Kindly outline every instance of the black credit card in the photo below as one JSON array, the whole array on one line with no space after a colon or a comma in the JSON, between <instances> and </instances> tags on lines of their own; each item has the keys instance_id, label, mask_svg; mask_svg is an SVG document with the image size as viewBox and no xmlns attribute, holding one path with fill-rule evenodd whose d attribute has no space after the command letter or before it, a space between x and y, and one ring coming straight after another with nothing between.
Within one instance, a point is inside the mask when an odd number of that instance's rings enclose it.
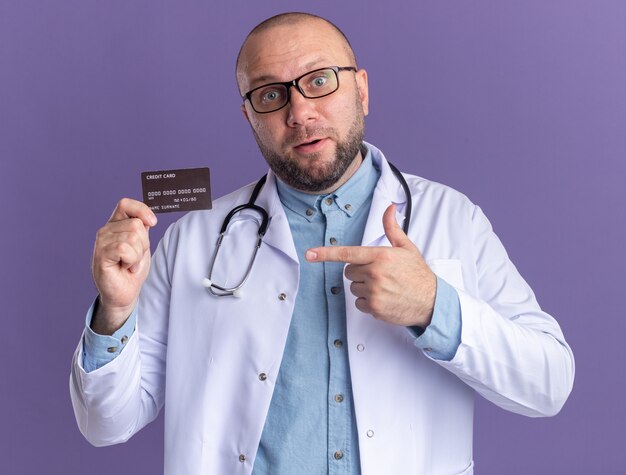
<instances>
[{"instance_id":1,"label":"black credit card","mask_svg":"<svg viewBox=\"0 0 626 475\"><path fill-rule=\"evenodd\" d=\"M211 209L212 205L210 185L210 172L208 167L196 168L141 172L143 202L151 208L153 212L158 213Z\"/></svg>"}]
</instances>

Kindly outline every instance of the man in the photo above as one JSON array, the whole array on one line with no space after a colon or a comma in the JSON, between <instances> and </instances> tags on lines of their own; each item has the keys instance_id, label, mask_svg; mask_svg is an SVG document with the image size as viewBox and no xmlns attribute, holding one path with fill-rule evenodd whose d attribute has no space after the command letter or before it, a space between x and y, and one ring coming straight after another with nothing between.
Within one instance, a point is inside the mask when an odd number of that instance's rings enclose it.
<instances>
[{"instance_id":1,"label":"man","mask_svg":"<svg viewBox=\"0 0 626 475\"><path fill-rule=\"evenodd\" d=\"M175 474L293 473L436 474L472 473L472 416L475 391L506 410L534 417L557 414L572 389L574 358L555 320L540 310L529 287L516 271L480 209L454 190L417 177L396 175L380 151L363 141L364 119L368 112L367 73L358 67L350 45L342 33L326 20L308 14L283 14L259 24L244 41L237 63L237 80L244 102L242 109L271 171L255 200L272 218L248 279L237 295L218 296L220 287L236 287L245 275L259 222L257 214L246 209L232 219L209 282L206 278L223 218L231 209L250 200L253 184L215 201L212 211L190 213L169 228L151 259L147 232L157 219L143 203L122 199L105 227L98 232L93 259L93 274L100 296L88 316L89 325L75 355L70 387L77 420L83 434L96 446L123 442L153 419L165 404L165 472ZM407 233L401 227L408 218L411 222Z\"/></svg>"}]
</instances>

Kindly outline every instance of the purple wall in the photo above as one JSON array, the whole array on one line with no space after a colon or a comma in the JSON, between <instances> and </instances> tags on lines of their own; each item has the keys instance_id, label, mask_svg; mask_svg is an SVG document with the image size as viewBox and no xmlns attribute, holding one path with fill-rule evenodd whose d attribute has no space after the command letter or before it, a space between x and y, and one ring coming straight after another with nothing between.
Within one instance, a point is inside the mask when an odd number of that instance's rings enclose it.
<instances>
[{"instance_id":1,"label":"purple wall","mask_svg":"<svg viewBox=\"0 0 626 475\"><path fill-rule=\"evenodd\" d=\"M83 315L95 293L88 268L95 231L106 221L119 196L140 197L140 170L200 166L212 167L214 198L254 179L266 169L239 109L240 101L234 81L234 58L244 35L255 23L279 11L303 9L329 17L343 27L354 45L361 66L369 70L371 103L366 136L403 169L455 186L484 208L521 272L533 286L543 307L557 317L576 355L577 371L574 393L558 417L534 420L507 413L481 400L477 405L475 455L479 475L626 473L623 425L626 421L624 283L626 223L624 175L626 171L626 4L622 1L389 1L322 1L224 2L217 8L208 2L192 1L0 0L0 200L5 217L0 235L3 332L0 348L0 457L3 474L162 473L162 422L154 423L124 446L96 449L83 440L73 419L68 392L69 359L81 332ZM171 219L162 219L153 237L154 242Z\"/></svg>"}]
</instances>

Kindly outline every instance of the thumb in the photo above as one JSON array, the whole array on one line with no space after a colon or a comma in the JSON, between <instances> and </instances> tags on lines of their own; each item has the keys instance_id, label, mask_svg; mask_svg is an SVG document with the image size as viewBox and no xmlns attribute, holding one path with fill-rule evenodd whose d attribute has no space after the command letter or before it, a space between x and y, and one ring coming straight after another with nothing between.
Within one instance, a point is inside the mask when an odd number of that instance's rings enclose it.
<instances>
[{"instance_id":1,"label":"thumb","mask_svg":"<svg viewBox=\"0 0 626 475\"><path fill-rule=\"evenodd\" d=\"M396 211L396 205L392 203L386 210L383 216L383 225L385 234L393 247L415 248L415 246L405 233L397 222L395 217Z\"/></svg>"}]
</instances>

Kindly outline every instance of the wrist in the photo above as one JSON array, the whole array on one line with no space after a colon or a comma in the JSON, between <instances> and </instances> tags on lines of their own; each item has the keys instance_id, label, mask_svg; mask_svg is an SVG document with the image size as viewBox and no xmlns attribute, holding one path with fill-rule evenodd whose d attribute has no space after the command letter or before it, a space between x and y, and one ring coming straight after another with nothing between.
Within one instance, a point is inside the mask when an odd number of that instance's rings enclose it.
<instances>
[{"instance_id":1,"label":"wrist","mask_svg":"<svg viewBox=\"0 0 626 475\"><path fill-rule=\"evenodd\" d=\"M431 272L431 282L428 287L421 305L421 310L419 314L419 318L416 318L409 326L421 328L423 332L431 324L435 308L437 293L437 278L435 274Z\"/></svg>"},{"instance_id":2,"label":"wrist","mask_svg":"<svg viewBox=\"0 0 626 475\"><path fill-rule=\"evenodd\" d=\"M132 313L135 306L136 302L129 306L121 307L117 307L109 306L103 303L99 295L96 300L90 327L96 334L103 335L111 335L124 325Z\"/></svg>"}]
</instances>

